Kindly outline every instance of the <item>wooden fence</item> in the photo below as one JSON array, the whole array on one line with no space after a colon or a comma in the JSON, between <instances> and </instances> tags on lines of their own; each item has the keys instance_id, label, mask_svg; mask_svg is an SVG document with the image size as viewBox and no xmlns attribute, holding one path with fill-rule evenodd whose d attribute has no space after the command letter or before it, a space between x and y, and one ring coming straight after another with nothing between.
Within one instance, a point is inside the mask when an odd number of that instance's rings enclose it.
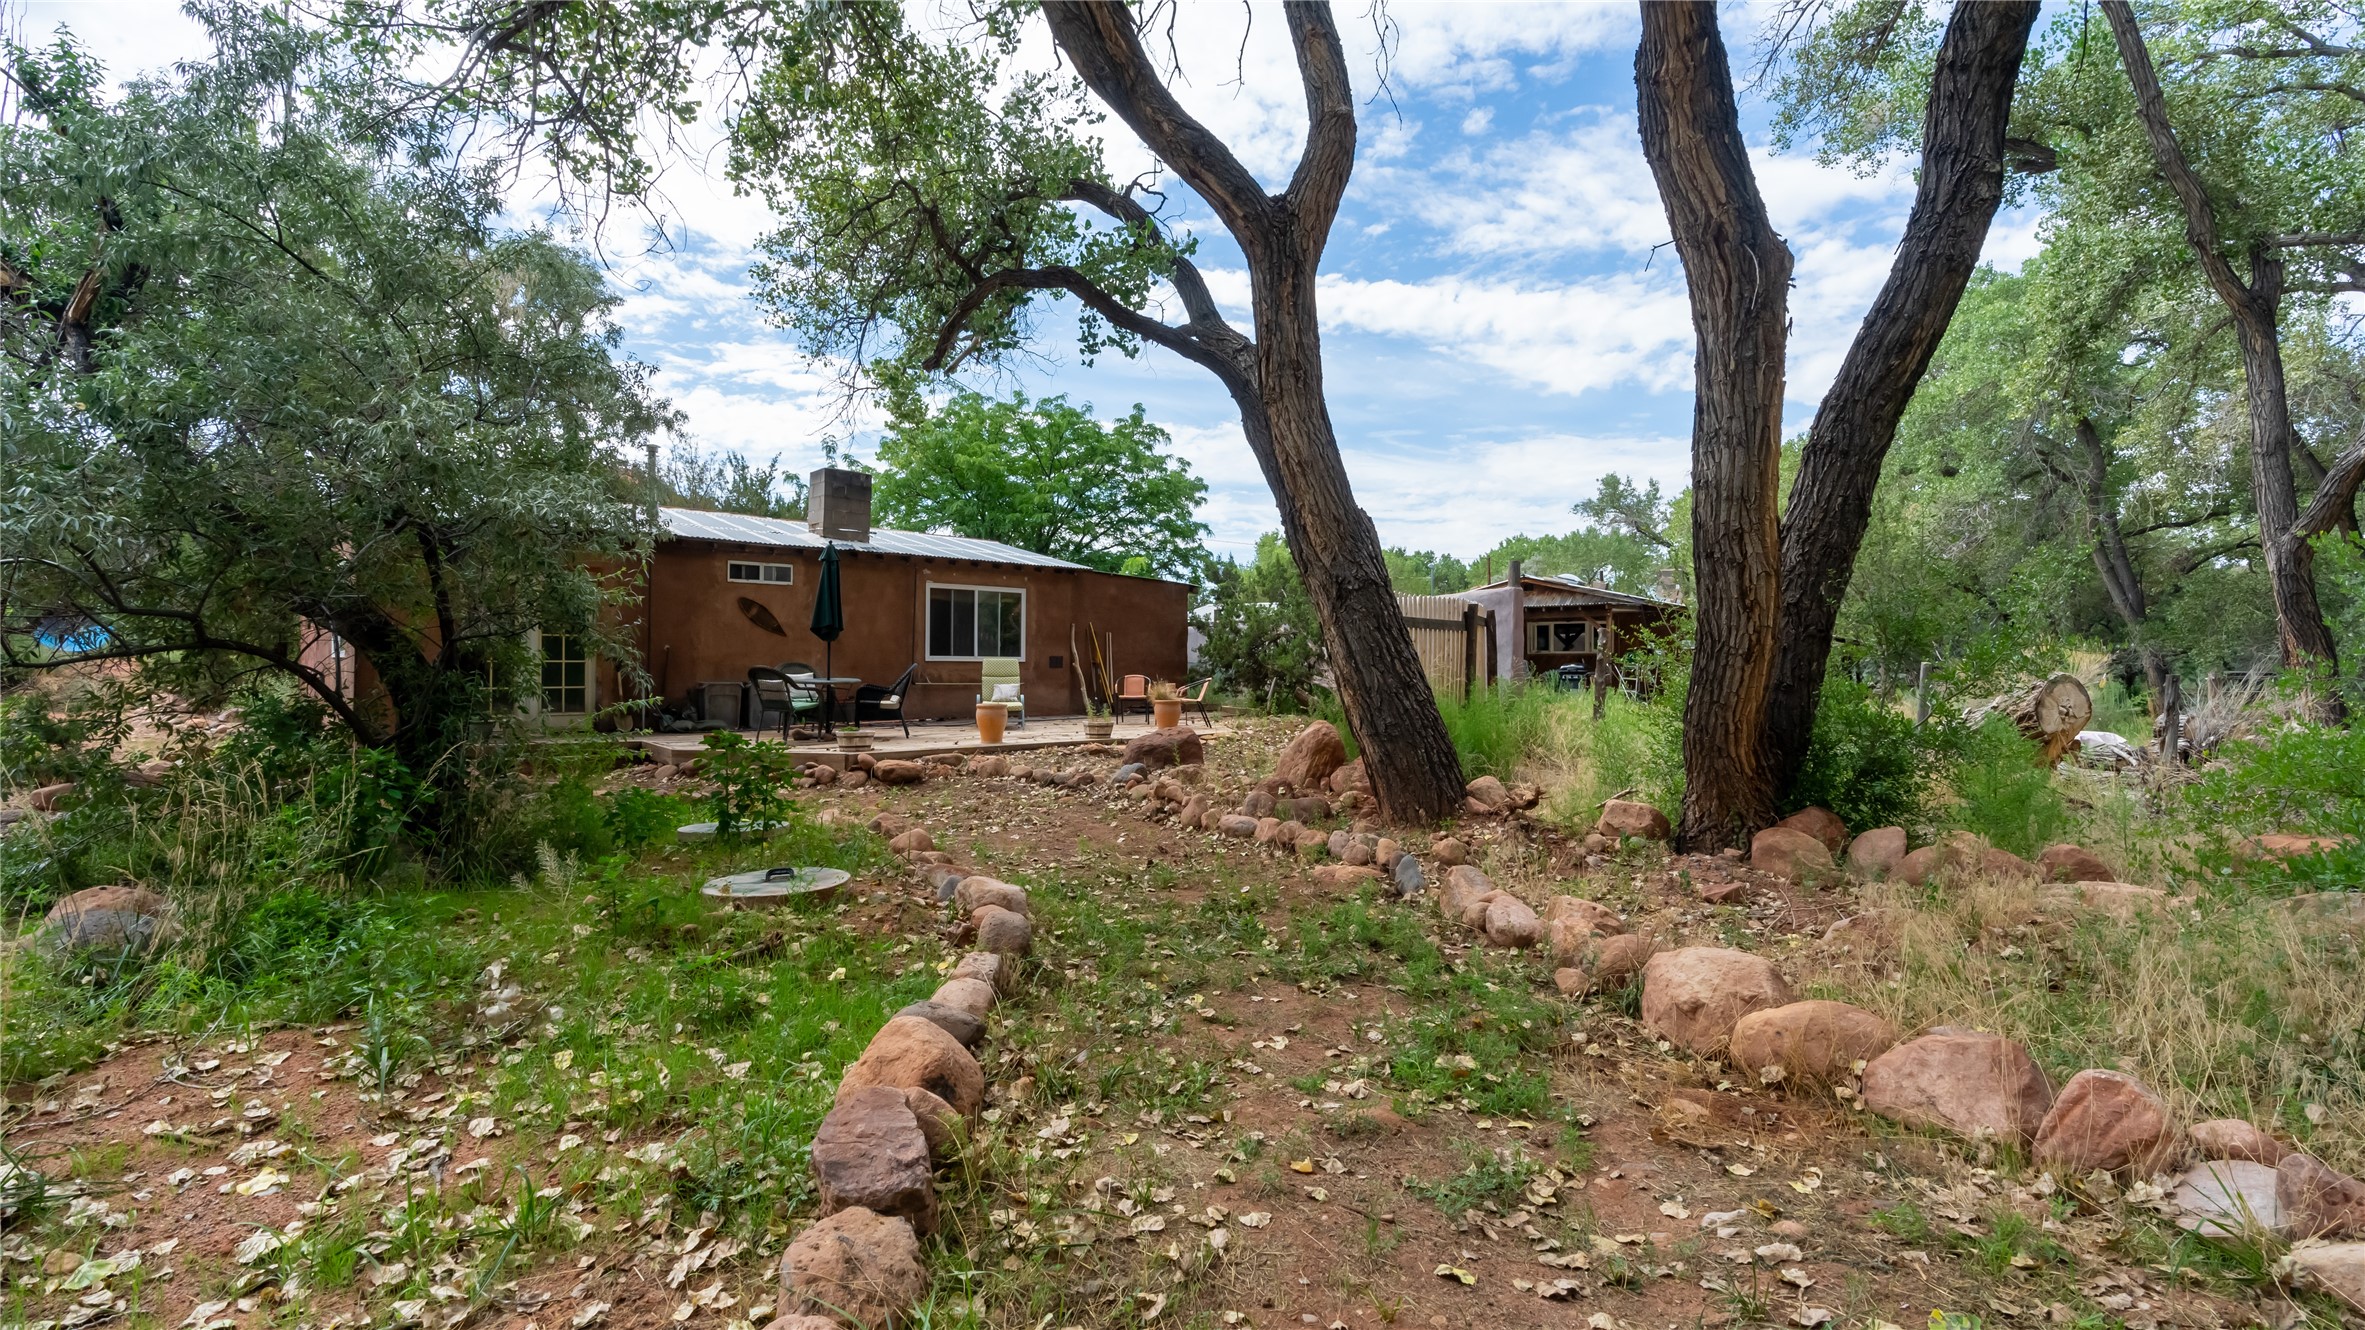
<instances>
[{"instance_id":1,"label":"wooden fence","mask_svg":"<svg viewBox=\"0 0 2365 1330\"><path fill-rule=\"evenodd\" d=\"M1493 612L1461 598L1448 596L1398 594L1397 600L1427 678L1436 690L1469 696L1477 683L1491 681L1497 673Z\"/></svg>"}]
</instances>

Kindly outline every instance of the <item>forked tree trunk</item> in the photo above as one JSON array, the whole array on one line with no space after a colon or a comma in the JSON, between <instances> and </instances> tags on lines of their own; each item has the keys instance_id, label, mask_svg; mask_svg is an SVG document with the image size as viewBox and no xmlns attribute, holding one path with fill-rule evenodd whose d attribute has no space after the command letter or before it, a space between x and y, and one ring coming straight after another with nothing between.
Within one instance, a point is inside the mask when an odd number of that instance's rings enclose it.
<instances>
[{"instance_id":1,"label":"forked tree trunk","mask_svg":"<svg viewBox=\"0 0 2365 1330\"><path fill-rule=\"evenodd\" d=\"M1274 494L1288 543L1321 622L1340 698L1385 815L1428 822L1458 811L1464 795L1460 764L1393 594L1376 530L1354 501L1325 401L1315 284L1319 261L1352 168L1357 136L1351 82L1328 5L1295 0L1283 7L1309 108L1306 145L1287 190L1273 195L1166 88L1140 41L1135 11L1107 0L1054 0L1043 6L1054 40L1090 89L1205 199L1239 245L1249 269L1255 327L1253 344L1223 328L1211 305L1194 312L1192 341L1175 329L1141 329L1213 370L1239 404L1245 433Z\"/></svg>"},{"instance_id":2,"label":"forked tree trunk","mask_svg":"<svg viewBox=\"0 0 2365 1330\"><path fill-rule=\"evenodd\" d=\"M2253 496L2276 614L2283 662L2286 667L2318 667L2337 677L2337 651L2317 600L2310 532L2301 525L2293 467L2298 444L2290 413L2279 343L2279 310L2283 281L2283 261L2261 244L2249 251L2246 282L2223 251L2213 202L2186 158L2169 121L2163 92L2132 8L2123 0L2103 0L2102 6L2133 89L2137 110L2159 170L2180 202L2189 246L2211 287L2232 316L2243 363L2250 421ZM2336 683L2315 695L2314 708L2318 720L2335 724L2345 719L2345 705Z\"/></svg>"},{"instance_id":3,"label":"forked tree trunk","mask_svg":"<svg viewBox=\"0 0 2365 1330\"><path fill-rule=\"evenodd\" d=\"M1641 137L1684 267L1696 340L1693 454L1693 512L1696 597L1692 675L1682 723L1685 785L1677 843L1692 852L1739 845L1773 820L1774 790L1766 769L1764 735L1779 605L1779 547L1776 512L1791 254L1765 212L1740 131L1728 60L1710 0L1646 0L1636 65Z\"/></svg>"},{"instance_id":4,"label":"forked tree trunk","mask_svg":"<svg viewBox=\"0 0 2365 1330\"><path fill-rule=\"evenodd\" d=\"M1811 426L1782 528L1779 644L1765 731L1770 771L1785 797L1805 764L1837 619L1871 515L1874 492L1897 428L1972 275L2002 193L2008 114L2028 39L2040 7L2034 0L1963 0L1953 11L1938 54L1923 130L1923 151L1916 200L1891 268Z\"/></svg>"}]
</instances>

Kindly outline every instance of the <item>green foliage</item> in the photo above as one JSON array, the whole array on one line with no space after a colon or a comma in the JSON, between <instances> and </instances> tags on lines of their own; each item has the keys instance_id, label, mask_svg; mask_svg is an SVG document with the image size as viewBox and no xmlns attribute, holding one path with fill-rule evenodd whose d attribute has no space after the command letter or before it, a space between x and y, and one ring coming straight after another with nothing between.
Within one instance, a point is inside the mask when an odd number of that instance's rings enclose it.
<instances>
[{"instance_id":1,"label":"green foliage","mask_svg":"<svg viewBox=\"0 0 2365 1330\"><path fill-rule=\"evenodd\" d=\"M1261 536L1252 560L1244 564L1225 558L1214 566L1201 660L1224 691L1243 696L1255 704L1302 712L1314 704L1315 679L1326 660L1319 621L1297 566L1277 533Z\"/></svg>"},{"instance_id":2,"label":"green foliage","mask_svg":"<svg viewBox=\"0 0 2365 1330\"><path fill-rule=\"evenodd\" d=\"M962 392L934 411L901 419L878 446L882 470L873 485L874 516L878 523L993 540L1112 572L1146 568L1154 576L1191 579L1207 560L1201 541L1209 529L1195 517L1208 489L1183 460L1168 453L1168 433L1146 420L1142 406L1106 425L1062 396L1032 402L1022 393L1002 401Z\"/></svg>"},{"instance_id":3,"label":"green foliage","mask_svg":"<svg viewBox=\"0 0 2365 1330\"><path fill-rule=\"evenodd\" d=\"M1400 594L1445 594L1469 589L1476 581L1472 566L1457 558L1429 551L1407 551L1397 547L1387 547L1383 554L1393 589Z\"/></svg>"},{"instance_id":4,"label":"green foliage","mask_svg":"<svg viewBox=\"0 0 2365 1330\"><path fill-rule=\"evenodd\" d=\"M1441 689L1437 695L1439 710L1460 758L1465 780L1487 775L1508 780L1524 759L1552 741L1557 713L1590 706L1590 695L1565 693L1548 684L1508 681L1475 691L1467 698Z\"/></svg>"},{"instance_id":5,"label":"green foliage","mask_svg":"<svg viewBox=\"0 0 2365 1330\"><path fill-rule=\"evenodd\" d=\"M104 683L77 691L61 710L45 690L28 686L0 696L0 789L20 791L64 781L84 781L108 767L115 749L129 733L128 696L121 686Z\"/></svg>"},{"instance_id":6,"label":"green foliage","mask_svg":"<svg viewBox=\"0 0 2365 1330\"><path fill-rule=\"evenodd\" d=\"M2068 804L2054 785L2051 772L2037 763L2031 744L2007 718L1995 716L1960 737L1960 761L1952 776L1953 790L1959 801L1948 813L1953 825L1985 837L1998 847L2028 859L2059 838L2072 819Z\"/></svg>"},{"instance_id":7,"label":"green foliage","mask_svg":"<svg viewBox=\"0 0 2365 1330\"><path fill-rule=\"evenodd\" d=\"M1949 752L1937 741L1939 730L1918 728L1896 702L1836 671L1824 681L1810 749L1785 813L1812 806L1826 807L1850 827L1860 829L1892 825L1915 825L1925 816L1937 781L1943 778Z\"/></svg>"},{"instance_id":8,"label":"green foliage","mask_svg":"<svg viewBox=\"0 0 2365 1330\"><path fill-rule=\"evenodd\" d=\"M707 736L700 770L710 786L709 803L720 837L731 840L787 820L795 806L785 793L786 784L796 775L797 761L784 745L770 740L751 740L730 730L713 731Z\"/></svg>"},{"instance_id":9,"label":"green foliage","mask_svg":"<svg viewBox=\"0 0 2365 1330\"><path fill-rule=\"evenodd\" d=\"M1654 596L1661 594L1659 571L1671 568L1682 591L1692 586L1689 491L1666 498L1655 480L1643 486L1615 473L1602 476L1593 496L1572 506L1572 512L1585 520L1577 530L1560 536L1516 536L1501 542L1471 565L1478 577L1504 578L1510 561L1518 558L1526 575L1570 575L1623 593Z\"/></svg>"},{"instance_id":10,"label":"green foliage","mask_svg":"<svg viewBox=\"0 0 2365 1330\"><path fill-rule=\"evenodd\" d=\"M225 56L105 100L88 59L70 43L7 55L31 113L0 131L0 245L18 292L0 329L0 413L9 420L10 491L0 506L0 542L19 560L0 598L0 649L43 668L91 655L144 661L144 682L207 698L259 669L297 683L367 744L394 747L413 774L439 788L475 770L447 757L479 736L486 711L531 684L527 635L539 627L585 635L613 658L631 654L601 623L608 588L582 562L624 556L636 526L621 450L665 422L639 367L618 359L613 297L596 265L542 233L502 231L500 181L452 163L440 125L348 117L353 90L300 27L227 8L213 12ZM373 664L388 696L349 703L316 648L333 631ZM26 655L42 624L87 624L90 649ZM62 315L86 280L98 291L85 324ZM469 805L447 798L418 806L430 818L459 814Z\"/></svg>"},{"instance_id":11,"label":"green foliage","mask_svg":"<svg viewBox=\"0 0 2365 1330\"><path fill-rule=\"evenodd\" d=\"M1446 1215L1457 1220L1468 1211L1483 1207L1498 1214L1517 1207L1528 1183L1540 1170L1540 1166L1522 1150L1512 1147L1489 1151L1465 1147L1468 1163L1462 1171L1432 1183L1407 1178L1405 1189L1435 1204Z\"/></svg>"},{"instance_id":12,"label":"green foliage","mask_svg":"<svg viewBox=\"0 0 2365 1330\"><path fill-rule=\"evenodd\" d=\"M2269 868L2254 865L2251 872L2286 873L2291 880L2317 889L2355 889L2365 878L2365 728L2320 726L2293 722L2223 746L2198 783L2184 791L2187 808L2197 824L2229 834L2287 831L2346 839L2342 848Z\"/></svg>"},{"instance_id":13,"label":"green foliage","mask_svg":"<svg viewBox=\"0 0 2365 1330\"><path fill-rule=\"evenodd\" d=\"M668 505L773 518L800 520L806 516L807 480L785 470L780 456L759 464L735 448L709 453L679 442L671 450L659 472L660 498Z\"/></svg>"}]
</instances>

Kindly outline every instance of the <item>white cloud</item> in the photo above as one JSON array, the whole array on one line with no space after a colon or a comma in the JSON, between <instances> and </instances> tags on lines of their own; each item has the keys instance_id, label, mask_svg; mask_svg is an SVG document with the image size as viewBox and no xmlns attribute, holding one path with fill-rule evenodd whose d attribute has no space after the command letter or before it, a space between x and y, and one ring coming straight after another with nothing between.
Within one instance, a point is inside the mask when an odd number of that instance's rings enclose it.
<instances>
[{"instance_id":1,"label":"white cloud","mask_svg":"<svg viewBox=\"0 0 2365 1330\"><path fill-rule=\"evenodd\" d=\"M1328 327L1412 339L1448 356L1488 366L1520 382L1555 394L1574 395L1631 383L1656 393L1689 382L1691 333L1686 297L1680 285L1665 274L1609 276L1556 286L1493 282L1451 275L1415 282L1325 277L1319 290Z\"/></svg>"},{"instance_id":2,"label":"white cloud","mask_svg":"<svg viewBox=\"0 0 2365 1330\"><path fill-rule=\"evenodd\" d=\"M1493 107L1479 107L1473 109L1463 117L1460 128L1462 133L1467 136L1475 136L1485 134L1491 126L1494 115Z\"/></svg>"}]
</instances>

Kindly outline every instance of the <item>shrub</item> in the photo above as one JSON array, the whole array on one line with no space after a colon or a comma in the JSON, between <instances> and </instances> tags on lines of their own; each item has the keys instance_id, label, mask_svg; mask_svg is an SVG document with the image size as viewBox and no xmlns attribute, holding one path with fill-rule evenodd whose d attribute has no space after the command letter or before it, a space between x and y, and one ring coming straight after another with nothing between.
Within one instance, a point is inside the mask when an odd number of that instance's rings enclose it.
<instances>
[{"instance_id":1,"label":"shrub","mask_svg":"<svg viewBox=\"0 0 2365 1330\"><path fill-rule=\"evenodd\" d=\"M1995 715L1975 730L1961 732L1954 742L1961 756L1952 776L1958 802L1948 815L1955 826L1986 837L1992 844L2027 858L2059 838L2071 821L2070 807L2054 785L2051 771L2038 764L2032 745L2007 718Z\"/></svg>"},{"instance_id":2,"label":"shrub","mask_svg":"<svg viewBox=\"0 0 2365 1330\"><path fill-rule=\"evenodd\" d=\"M1444 724L1459 755L1465 781L1487 774L1507 780L1528 756L1548 745L1555 732L1555 711L1575 705L1574 697L1543 684L1510 682L1476 690L1467 698L1439 690L1436 701Z\"/></svg>"},{"instance_id":3,"label":"shrub","mask_svg":"<svg viewBox=\"0 0 2365 1330\"><path fill-rule=\"evenodd\" d=\"M0 697L0 788L24 790L65 781L85 781L109 763L114 749L128 733L127 694L119 685L106 681L79 692L60 709L40 687L27 687Z\"/></svg>"},{"instance_id":4,"label":"shrub","mask_svg":"<svg viewBox=\"0 0 2365 1330\"><path fill-rule=\"evenodd\" d=\"M711 788L709 802L720 837L731 838L773 822L785 821L794 808L781 789L796 773L796 761L784 745L768 740L752 740L728 730L708 734L700 767Z\"/></svg>"},{"instance_id":5,"label":"shrub","mask_svg":"<svg viewBox=\"0 0 2365 1330\"><path fill-rule=\"evenodd\" d=\"M2286 831L2345 838L2342 849L2291 861L2284 869L2296 881L2325 889L2352 888L2365 879L2365 729L2353 722L2348 728L2299 724L2227 743L2202 779L2185 793L2186 806L2200 825L2229 833Z\"/></svg>"},{"instance_id":6,"label":"shrub","mask_svg":"<svg viewBox=\"0 0 2365 1330\"><path fill-rule=\"evenodd\" d=\"M1950 761L1943 730L1924 729L1865 685L1835 672L1823 685L1810 750L1785 813L1816 805L1827 809L1853 829L1909 824L1925 817L1936 782Z\"/></svg>"}]
</instances>

